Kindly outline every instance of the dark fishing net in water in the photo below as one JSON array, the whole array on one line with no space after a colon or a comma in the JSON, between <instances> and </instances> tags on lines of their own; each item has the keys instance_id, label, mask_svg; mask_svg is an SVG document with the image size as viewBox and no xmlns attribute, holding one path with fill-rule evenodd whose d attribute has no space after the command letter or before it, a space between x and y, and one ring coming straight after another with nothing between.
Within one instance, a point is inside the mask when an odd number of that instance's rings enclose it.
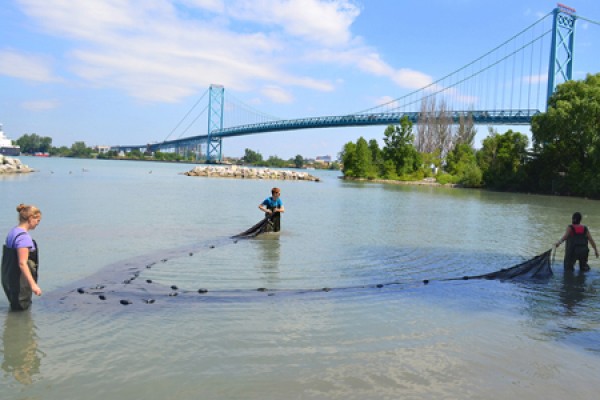
<instances>
[{"instance_id":1,"label":"dark fishing net in water","mask_svg":"<svg viewBox=\"0 0 600 400\"><path fill-rule=\"evenodd\" d=\"M124 305L137 304L161 304L165 305L182 302L229 301L235 299L257 299L263 296L289 296L320 292L339 292L353 290L380 289L386 287L413 287L417 284L427 284L434 282L480 279L507 281L544 281L553 276L551 257L552 249L512 267L485 274L451 278L416 281L395 281L351 286L298 289L257 288L251 289L203 289L183 290L173 285L169 286L148 280L140 279L141 272L162 263L168 262L171 257L162 259L158 262L148 262L148 258L132 263L138 267L133 267L131 263L125 263L130 267L125 271L121 270L120 276L124 271L127 275L121 282L109 281L103 278L91 285L85 284L69 291L43 297L55 304L57 299L60 304L77 308L95 304L120 304ZM236 237L252 237L264 232L268 217L263 221ZM234 244L239 240L225 239L219 245ZM170 255L178 259L181 255L179 250ZM216 245L210 245L205 249L214 249ZM113 271L113 280L117 271ZM190 251L189 256L195 255Z\"/></svg>"},{"instance_id":2,"label":"dark fishing net in water","mask_svg":"<svg viewBox=\"0 0 600 400\"><path fill-rule=\"evenodd\" d=\"M553 276L553 272L551 266L551 257L552 249L551 249L531 259L510 268L503 269L494 272L481 275L471 276L467 276L460 278L445 279L448 280L453 280L464 279L462 280L472 279L509 280L545 280Z\"/></svg>"},{"instance_id":3,"label":"dark fishing net in water","mask_svg":"<svg viewBox=\"0 0 600 400\"><path fill-rule=\"evenodd\" d=\"M260 234L271 232L280 232L280 215L279 211L274 213L265 215L265 218L260 221L245 231L233 236L233 238L251 238L256 236Z\"/></svg>"}]
</instances>

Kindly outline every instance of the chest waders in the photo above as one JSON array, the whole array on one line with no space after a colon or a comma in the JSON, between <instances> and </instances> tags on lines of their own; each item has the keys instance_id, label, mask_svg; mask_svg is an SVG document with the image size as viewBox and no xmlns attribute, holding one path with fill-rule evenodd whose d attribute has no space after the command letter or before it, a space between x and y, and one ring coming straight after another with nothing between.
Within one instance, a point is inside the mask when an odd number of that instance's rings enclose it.
<instances>
[{"instance_id":1,"label":"chest waders","mask_svg":"<svg viewBox=\"0 0 600 400\"><path fill-rule=\"evenodd\" d=\"M7 247L5 243L3 249L1 271L1 278L4 291L10 303L12 311L20 311L28 309L32 302L32 291L28 281L23 275L19 266L19 262L18 258L17 249ZM27 264L34 281L37 282L38 278L38 248L37 243L33 241L36 250L30 250ZM13 239L13 247L17 238L24 233L21 233Z\"/></svg>"},{"instance_id":2,"label":"chest waders","mask_svg":"<svg viewBox=\"0 0 600 400\"><path fill-rule=\"evenodd\" d=\"M280 230L280 212L274 212L266 219L268 219L267 226L264 232L279 232Z\"/></svg>"},{"instance_id":3,"label":"chest waders","mask_svg":"<svg viewBox=\"0 0 600 400\"><path fill-rule=\"evenodd\" d=\"M564 262L564 269L573 269L576 262L578 261L581 269L585 269L589 268L587 263L589 251L587 234L588 230L586 226L583 226L583 230L578 233L573 225L569 225L571 233L567 239Z\"/></svg>"},{"instance_id":4,"label":"chest waders","mask_svg":"<svg viewBox=\"0 0 600 400\"><path fill-rule=\"evenodd\" d=\"M272 201L267 207L267 208L273 212L269 215L267 215L268 223L264 232L279 232L280 230L280 212L276 212L274 211L277 206L277 202Z\"/></svg>"}]
</instances>

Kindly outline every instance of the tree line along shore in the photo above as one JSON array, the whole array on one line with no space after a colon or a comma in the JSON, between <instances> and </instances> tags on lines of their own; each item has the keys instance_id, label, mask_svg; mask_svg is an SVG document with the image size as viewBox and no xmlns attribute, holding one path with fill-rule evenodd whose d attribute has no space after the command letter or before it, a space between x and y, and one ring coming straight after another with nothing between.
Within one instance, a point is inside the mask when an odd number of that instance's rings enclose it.
<instances>
[{"instance_id":1,"label":"tree line along shore","mask_svg":"<svg viewBox=\"0 0 600 400\"><path fill-rule=\"evenodd\" d=\"M548 101L547 111L533 116L531 123L531 147L527 135L510 130L501 134L488 126L489 135L483 140L481 149L475 149L473 143L476 132L473 116L467 113L456 124L443 100L432 98L424 101L414 131L412 122L405 116L397 125L391 125L386 128L383 139L384 147L380 148L377 139L368 141L361 137L355 142L346 142L340 156L344 177L351 179L427 182L433 180L440 184L449 184L500 191L563 195L600 199L600 90L600 74L588 75L585 79L568 81L558 86Z\"/></svg>"}]
</instances>

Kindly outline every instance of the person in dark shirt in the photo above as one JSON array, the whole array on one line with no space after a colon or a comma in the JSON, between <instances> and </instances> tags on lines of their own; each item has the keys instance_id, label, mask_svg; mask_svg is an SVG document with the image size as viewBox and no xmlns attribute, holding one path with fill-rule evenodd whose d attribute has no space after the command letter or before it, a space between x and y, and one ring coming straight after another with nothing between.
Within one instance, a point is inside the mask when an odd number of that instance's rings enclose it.
<instances>
[{"instance_id":1,"label":"person in dark shirt","mask_svg":"<svg viewBox=\"0 0 600 400\"><path fill-rule=\"evenodd\" d=\"M572 217L572 224L567 226L566 232L554 246L558 248L563 242L567 242L565 251L564 262L564 268L567 270L573 270L576 262L579 262L579 267L581 271L589 271L590 268L588 262L589 248L587 243L591 244L595 252L596 259L599 255L595 242L592 237L587 226L581 224L582 216L580 212L575 212Z\"/></svg>"}]
</instances>

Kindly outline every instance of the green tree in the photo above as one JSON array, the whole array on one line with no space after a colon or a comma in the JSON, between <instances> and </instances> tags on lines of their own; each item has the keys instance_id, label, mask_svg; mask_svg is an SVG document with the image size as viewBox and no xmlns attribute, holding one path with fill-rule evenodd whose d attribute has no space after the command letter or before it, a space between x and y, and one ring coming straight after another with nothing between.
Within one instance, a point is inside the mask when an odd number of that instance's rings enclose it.
<instances>
[{"instance_id":1,"label":"green tree","mask_svg":"<svg viewBox=\"0 0 600 400\"><path fill-rule=\"evenodd\" d=\"M532 120L532 135L534 159L529 170L533 177L532 181L537 184L540 191L566 192L571 194L600 197L600 74L589 75L582 81L569 81L559 85L549 101L547 112L534 116Z\"/></svg>"},{"instance_id":2,"label":"green tree","mask_svg":"<svg viewBox=\"0 0 600 400\"><path fill-rule=\"evenodd\" d=\"M520 133L510 130L503 134L499 134L494 132L483 141L482 149L477 154L477 162L483 174L483 179L486 186L500 190L514 190L520 188L525 178L525 171L524 166L528 158L527 148L529 142L527 136Z\"/></svg>"},{"instance_id":3,"label":"green tree","mask_svg":"<svg viewBox=\"0 0 600 400\"><path fill-rule=\"evenodd\" d=\"M258 165L263 163L263 156L258 152L256 152L250 149L246 148L245 150L245 154L243 158L243 161L247 164Z\"/></svg>"},{"instance_id":4,"label":"green tree","mask_svg":"<svg viewBox=\"0 0 600 400\"><path fill-rule=\"evenodd\" d=\"M160 161L178 161L182 159L182 158L178 153L174 152L166 152L156 151L154 154L154 159Z\"/></svg>"},{"instance_id":5,"label":"green tree","mask_svg":"<svg viewBox=\"0 0 600 400\"><path fill-rule=\"evenodd\" d=\"M52 145L52 138L48 137L42 137L34 133L30 135L26 134L17 139L16 142L20 147L23 153L32 154L38 152L50 152Z\"/></svg>"},{"instance_id":6,"label":"green tree","mask_svg":"<svg viewBox=\"0 0 600 400\"><path fill-rule=\"evenodd\" d=\"M340 170L341 168L341 166L339 162L338 161L334 161L330 163L328 169L331 170Z\"/></svg>"},{"instance_id":7,"label":"green tree","mask_svg":"<svg viewBox=\"0 0 600 400\"><path fill-rule=\"evenodd\" d=\"M455 148L448 154L446 162L446 171L450 174L455 176L455 181L469 187L479 187L482 183L482 172L477 163L475 150L468 143L463 143L455 146Z\"/></svg>"},{"instance_id":8,"label":"green tree","mask_svg":"<svg viewBox=\"0 0 600 400\"><path fill-rule=\"evenodd\" d=\"M304 165L304 160L303 156L302 156L298 154L294 159L294 164L296 168L302 168Z\"/></svg>"},{"instance_id":9,"label":"green tree","mask_svg":"<svg viewBox=\"0 0 600 400\"><path fill-rule=\"evenodd\" d=\"M382 150L380 148L378 143L376 139L372 139L368 141L368 146L371 153L371 158L373 166L379 175L384 176L384 159Z\"/></svg>"},{"instance_id":10,"label":"green tree","mask_svg":"<svg viewBox=\"0 0 600 400\"><path fill-rule=\"evenodd\" d=\"M422 161L421 157L413 145L414 137L412 133L412 122L405 115L400 121L400 125L391 125L387 127L384 133L384 141L385 145L383 149L384 161L391 161L396 168L396 174L401 177L416 172L421 167Z\"/></svg>"},{"instance_id":11,"label":"green tree","mask_svg":"<svg viewBox=\"0 0 600 400\"><path fill-rule=\"evenodd\" d=\"M76 143L75 141L71 147L70 157L84 158L90 158L92 153L92 149L86 146L85 142L81 141L77 141Z\"/></svg>"},{"instance_id":12,"label":"green tree","mask_svg":"<svg viewBox=\"0 0 600 400\"><path fill-rule=\"evenodd\" d=\"M287 165L286 161L276 156L269 156L265 164L268 166L272 167L281 168L285 167Z\"/></svg>"},{"instance_id":13,"label":"green tree","mask_svg":"<svg viewBox=\"0 0 600 400\"><path fill-rule=\"evenodd\" d=\"M69 148L65 146L60 146L62 147L52 147L49 152L51 156L66 157L70 156L71 152Z\"/></svg>"},{"instance_id":14,"label":"green tree","mask_svg":"<svg viewBox=\"0 0 600 400\"><path fill-rule=\"evenodd\" d=\"M354 171L355 177L373 179L377 177L377 173L373 163L372 157L372 153L366 140L361 136L357 141L356 145L356 149Z\"/></svg>"},{"instance_id":15,"label":"green tree","mask_svg":"<svg viewBox=\"0 0 600 400\"><path fill-rule=\"evenodd\" d=\"M385 160L382 167L381 175L383 179L390 180L398 180L399 178L396 166L392 160Z\"/></svg>"},{"instance_id":16,"label":"green tree","mask_svg":"<svg viewBox=\"0 0 600 400\"><path fill-rule=\"evenodd\" d=\"M432 152L428 152L420 153L422 162L422 166L425 176L431 176L435 174L434 170L441 171L441 163L440 150L436 149Z\"/></svg>"},{"instance_id":17,"label":"green tree","mask_svg":"<svg viewBox=\"0 0 600 400\"><path fill-rule=\"evenodd\" d=\"M342 171L345 176L349 177L356 176L355 171L356 167L355 163L356 155L356 144L352 142L349 142L344 145L342 152L338 155L342 163Z\"/></svg>"},{"instance_id":18,"label":"green tree","mask_svg":"<svg viewBox=\"0 0 600 400\"><path fill-rule=\"evenodd\" d=\"M131 151L127 153L127 158L135 159L140 160L138 159L143 159L144 157L143 153L138 149L132 149Z\"/></svg>"},{"instance_id":19,"label":"green tree","mask_svg":"<svg viewBox=\"0 0 600 400\"><path fill-rule=\"evenodd\" d=\"M473 142L477 132L474 125L474 121L472 113L467 113L469 114L465 117L462 113L459 117L459 121L456 134L455 135L454 141L456 145L463 144L467 144L473 147Z\"/></svg>"}]
</instances>

